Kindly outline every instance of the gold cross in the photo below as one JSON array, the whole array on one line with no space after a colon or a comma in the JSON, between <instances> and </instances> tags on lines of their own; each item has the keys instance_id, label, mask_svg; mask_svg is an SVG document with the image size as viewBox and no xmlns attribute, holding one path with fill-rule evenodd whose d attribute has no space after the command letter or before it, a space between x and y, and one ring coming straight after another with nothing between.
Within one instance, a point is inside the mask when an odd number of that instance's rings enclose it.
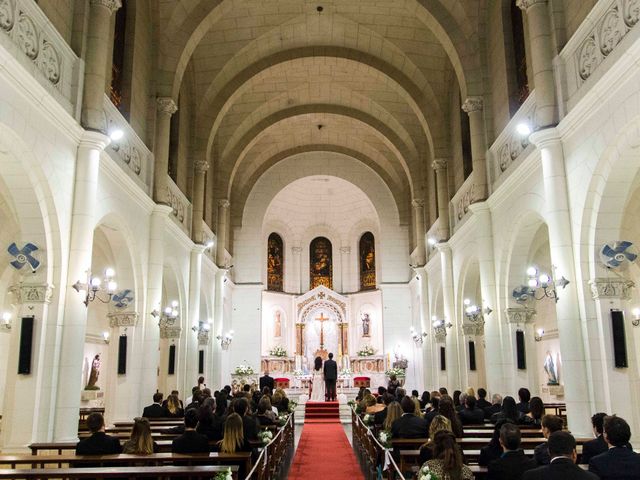
<instances>
[{"instance_id":1,"label":"gold cross","mask_svg":"<svg viewBox=\"0 0 640 480\"><path fill-rule=\"evenodd\" d=\"M324 316L323 312L321 312L320 316L315 319L321 323L320 349L323 350L324 348L324 338L323 325L325 321L330 320L330 318Z\"/></svg>"}]
</instances>

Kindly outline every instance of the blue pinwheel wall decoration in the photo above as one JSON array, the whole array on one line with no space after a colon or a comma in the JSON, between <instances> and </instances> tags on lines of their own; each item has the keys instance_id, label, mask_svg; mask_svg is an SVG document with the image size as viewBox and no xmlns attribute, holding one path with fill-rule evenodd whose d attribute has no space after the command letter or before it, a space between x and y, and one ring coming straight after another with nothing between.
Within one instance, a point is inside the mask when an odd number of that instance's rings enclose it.
<instances>
[{"instance_id":1,"label":"blue pinwheel wall decoration","mask_svg":"<svg viewBox=\"0 0 640 480\"><path fill-rule=\"evenodd\" d=\"M31 243L27 243L21 250L14 241L7 249L9 253L14 259L10 263L16 270L20 270L28 264L32 272L35 272L40 265L42 263L34 257L32 253L39 250L37 246Z\"/></svg>"},{"instance_id":2,"label":"blue pinwheel wall decoration","mask_svg":"<svg viewBox=\"0 0 640 480\"><path fill-rule=\"evenodd\" d=\"M134 296L133 291L129 289L125 289L113 295L112 301L117 309L124 309L128 307L130 303L134 301Z\"/></svg>"},{"instance_id":3,"label":"blue pinwheel wall decoration","mask_svg":"<svg viewBox=\"0 0 640 480\"><path fill-rule=\"evenodd\" d=\"M526 285L521 285L512 291L512 295L515 300L519 303L523 303L534 297L535 293L535 289Z\"/></svg>"},{"instance_id":4,"label":"blue pinwheel wall decoration","mask_svg":"<svg viewBox=\"0 0 640 480\"><path fill-rule=\"evenodd\" d=\"M600 259L605 266L610 269L617 269L621 270L626 268L631 263L635 262L638 257L638 253L633 243L628 241L617 241L604 244L600 250Z\"/></svg>"}]
</instances>

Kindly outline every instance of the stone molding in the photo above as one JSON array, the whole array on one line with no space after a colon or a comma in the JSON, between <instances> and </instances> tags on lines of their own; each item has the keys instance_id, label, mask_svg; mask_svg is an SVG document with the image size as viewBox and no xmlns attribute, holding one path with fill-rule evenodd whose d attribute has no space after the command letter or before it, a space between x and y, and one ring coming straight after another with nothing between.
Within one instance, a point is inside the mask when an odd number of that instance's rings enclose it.
<instances>
[{"instance_id":1,"label":"stone molding","mask_svg":"<svg viewBox=\"0 0 640 480\"><path fill-rule=\"evenodd\" d=\"M444 343L446 342L447 330L445 326L441 326L437 327L433 327L434 334L434 338L437 344L438 343Z\"/></svg>"},{"instance_id":2,"label":"stone molding","mask_svg":"<svg viewBox=\"0 0 640 480\"><path fill-rule=\"evenodd\" d=\"M210 333L208 330L200 329L197 334L198 344L200 346L206 346L209 344L210 338Z\"/></svg>"},{"instance_id":3,"label":"stone molding","mask_svg":"<svg viewBox=\"0 0 640 480\"><path fill-rule=\"evenodd\" d=\"M483 318L477 322L473 323L474 322L464 322L462 325L464 335L469 336L484 336L484 326L485 322Z\"/></svg>"},{"instance_id":4,"label":"stone molding","mask_svg":"<svg viewBox=\"0 0 640 480\"><path fill-rule=\"evenodd\" d=\"M160 339L179 339L181 335L182 328L180 326L163 324L161 322L160 329Z\"/></svg>"},{"instance_id":5,"label":"stone molding","mask_svg":"<svg viewBox=\"0 0 640 480\"><path fill-rule=\"evenodd\" d=\"M420 198L414 198L411 203L412 203L413 208L416 209L423 208L425 204L425 200Z\"/></svg>"},{"instance_id":6,"label":"stone molding","mask_svg":"<svg viewBox=\"0 0 640 480\"><path fill-rule=\"evenodd\" d=\"M50 304L54 286L46 283L42 284L28 284L20 283L20 284L9 287L9 291L13 296L14 300L13 304Z\"/></svg>"},{"instance_id":7,"label":"stone molding","mask_svg":"<svg viewBox=\"0 0 640 480\"><path fill-rule=\"evenodd\" d=\"M194 162L194 168L196 172L202 174L207 172L210 166L208 162L203 160L198 160Z\"/></svg>"},{"instance_id":8,"label":"stone molding","mask_svg":"<svg viewBox=\"0 0 640 480\"><path fill-rule=\"evenodd\" d=\"M95 5L104 7L110 10L110 14L112 14L116 11L122 7L122 5L121 0L91 0L90 3L91 5Z\"/></svg>"},{"instance_id":9,"label":"stone molding","mask_svg":"<svg viewBox=\"0 0 640 480\"><path fill-rule=\"evenodd\" d=\"M437 158L439 159L434 159L432 163L432 168L437 172L442 171L447 169L448 164L447 159L443 158Z\"/></svg>"},{"instance_id":10,"label":"stone molding","mask_svg":"<svg viewBox=\"0 0 640 480\"><path fill-rule=\"evenodd\" d=\"M468 97L461 106L461 108L464 112L469 113L476 111L481 111L483 108L483 97Z\"/></svg>"},{"instance_id":11,"label":"stone molding","mask_svg":"<svg viewBox=\"0 0 640 480\"><path fill-rule=\"evenodd\" d=\"M139 316L137 312L115 312L107 314L107 317L109 320L110 327L135 327L137 324Z\"/></svg>"},{"instance_id":12,"label":"stone molding","mask_svg":"<svg viewBox=\"0 0 640 480\"><path fill-rule=\"evenodd\" d=\"M349 246L344 246L340 247L340 252L344 254L350 254L351 252L351 247Z\"/></svg>"},{"instance_id":13,"label":"stone molding","mask_svg":"<svg viewBox=\"0 0 640 480\"><path fill-rule=\"evenodd\" d=\"M611 299L628 300L630 297L630 291L635 285L633 281L621 278L596 278L588 281L591 288L591 292L593 300L606 299Z\"/></svg>"},{"instance_id":14,"label":"stone molding","mask_svg":"<svg viewBox=\"0 0 640 480\"><path fill-rule=\"evenodd\" d=\"M158 111L164 114L170 115L170 116L174 114L178 109L178 108L174 100L170 97L157 97L156 99Z\"/></svg>"},{"instance_id":15,"label":"stone molding","mask_svg":"<svg viewBox=\"0 0 640 480\"><path fill-rule=\"evenodd\" d=\"M548 0L517 0L516 5L517 7L526 12L528 9L537 4L542 4L546 5L548 2Z\"/></svg>"},{"instance_id":16,"label":"stone molding","mask_svg":"<svg viewBox=\"0 0 640 480\"><path fill-rule=\"evenodd\" d=\"M505 311L507 319L507 323L512 324L525 324L532 323L534 318L536 314L536 310L531 307L523 306L521 307L517 307L507 308Z\"/></svg>"},{"instance_id":17,"label":"stone molding","mask_svg":"<svg viewBox=\"0 0 640 480\"><path fill-rule=\"evenodd\" d=\"M218 206L222 208L228 208L230 207L230 203L228 199L219 199L218 202Z\"/></svg>"}]
</instances>

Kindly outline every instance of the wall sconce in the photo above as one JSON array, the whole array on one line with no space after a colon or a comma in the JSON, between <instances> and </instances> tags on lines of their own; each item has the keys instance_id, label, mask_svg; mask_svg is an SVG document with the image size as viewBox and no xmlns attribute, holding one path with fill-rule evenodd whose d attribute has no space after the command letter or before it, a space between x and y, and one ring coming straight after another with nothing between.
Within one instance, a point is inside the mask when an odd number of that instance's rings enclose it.
<instances>
[{"instance_id":1,"label":"wall sconce","mask_svg":"<svg viewBox=\"0 0 640 480\"><path fill-rule=\"evenodd\" d=\"M640 308L634 308L632 311L632 312L634 319L632 320L632 324L635 328L636 327L640 325Z\"/></svg>"},{"instance_id":2,"label":"wall sconce","mask_svg":"<svg viewBox=\"0 0 640 480\"><path fill-rule=\"evenodd\" d=\"M465 299L463 302L465 306L465 310L464 312L465 316L469 321L473 323L477 323L484 322L483 314L488 316L492 313L492 309L487 306L483 309L472 303L470 299Z\"/></svg>"},{"instance_id":3,"label":"wall sconce","mask_svg":"<svg viewBox=\"0 0 640 480\"><path fill-rule=\"evenodd\" d=\"M89 303L97 299L104 303L110 302L117 288L117 284L114 280L115 272L112 268L105 269L104 278L93 277L90 270L87 270L87 278L85 283L79 280L72 286L77 292L85 291L86 293L85 299L83 302L87 308ZM98 295L101 293L106 294L107 297L105 301Z\"/></svg>"},{"instance_id":4,"label":"wall sconce","mask_svg":"<svg viewBox=\"0 0 640 480\"><path fill-rule=\"evenodd\" d=\"M162 313L155 309L150 314L155 318L159 318L159 326L173 326L176 322L179 317L179 303L177 300L173 300L170 305L165 308Z\"/></svg>"},{"instance_id":5,"label":"wall sconce","mask_svg":"<svg viewBox=\"0 0 640 480\"><path fill-rule=\"evenodd\" d=\"M530 125L525 122L521 122L516 125L516 131L519 135L523 137L527 137L532 133L532 129Z\"/></svg>"},{"instance_id":6,"label":"wall sconce","mask_svg":"<svg viewBox=\"0 0 640 480\"><path fill-rule=\"evenodd\" d=\"M220 335L216 336L216 339L220 341L221 348L224 350L228 350L233 339L233 335L234 333L232 329L231 331L230 331L224 335Z\"/></svg>"},{"instance_id":7,"label":"wall sconce","mask_svg":"<svg viewBox=\"0 0 640 480\"><path fill-rule=\"evenodd\" d=\"M4 330L6 331L10 331L11 329L11 318L12 316L10 312L6 311L2 313L2 321L0 324L0 331Z\"/></svg>"},{"instance_id":8,"label":"wall sconce","mask_svg":"<svg viewBox=\"0 0 640 480\"><path fill-rule=\"evenodd\" d=\"M438 243L437 239L433 237L429 237L427 241L428 244L431 249L435 248L436 244Z\"/></svg>"},{"instance_id":9,"label":"wall sconce","mask_svg":"<svg viewBox=\"0 0 640 480\"><path fill-rule=\"evenodd\" d=\"M544 335L544 330L543 328L539 328L535 331L534 335L534 339L536 342L540 342L542 339Z\"/></svg>"},{"instance_id":10,"label":"wall sconce","mask_svg":"<svg viewBox=\"0 0 640 480\"><path fill-rule=\"evenodd\" d=\"M102 331L102 337L105 344L109 344L110 342L110 334L108 331L104 331L103 333Z\"/></svg>"},{"instance_id":11,"label":"wall sconce","mask_svg":"<svg viewBox=\"0 0 640 480\"><path fill-rule=\"evenodd\" d=\"M205 248L208 249L209 249L213 248L214 244L213 240L208 240L205 244Z\"/></svg>"},{"instance_id":12,"label":"wall sconce","mask_svg":"<svg viewBox=\"0 0 640 480\"><path fill-rule=\"evenodd\" d=\"M436 315L432 316L432 324L434 328L445 328L449 329L453 326L451 322L448 322L444 319L438 319Z\"/></svg>"},{"instance_id":13,"label":"wall sconce","mask_svg":"<svg viewBox=\"0 0 640 480\"><path fill-rule=\"evenodd\" d=\"M422 346L424 342L424 338L428 336L428 335L425 331L420 333L415 330L413 326L410 329L410 331L412 339L417 347L421 347Z\"/></svg>"},{"instance_id":14,"label":"wall sconce","mask_svg":"<svg viewBox=\"0 0 640 480\"><path fill-rule=\"evenodd\" d=\"M528 278L526 286L522 286L520 290L520 297L515 299L520 303L524 303L530 298L537 300L541 300L545 298L553 298L557 304L559 298L556 285L563 289L570 283L564 276L557 280L545 273L539 273L536 267L530 266L526 272ZM541 291L539 295L536 294L537 291Z\"/></svg>"},{"instance_id":15,"label":"wall sconce","mask_svg":"<svg viewBox=\"0 0 640 480\"><path fill-rule=\"evenodd\" d=\"M212 320L210 319L206 321L208 322L198 321L200 322L194 322L193 326L192 327L192 331L196 332L200 332L204 331L208 332L211 328Z\"/></svg>"}]
</instances>

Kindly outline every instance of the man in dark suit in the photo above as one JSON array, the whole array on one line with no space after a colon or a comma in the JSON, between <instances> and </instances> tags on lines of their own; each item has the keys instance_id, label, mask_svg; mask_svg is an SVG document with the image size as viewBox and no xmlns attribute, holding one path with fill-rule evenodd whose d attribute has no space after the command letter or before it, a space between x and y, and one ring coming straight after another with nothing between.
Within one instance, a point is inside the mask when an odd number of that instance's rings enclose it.
<instances>
[{"instance_id":1,"label":"man in dark suit","mask_svg":"<svg viewBox=\"0 0 640 480\"><path fill-rule=\"evenodd\" d=\"M122 452L122 448L119 441L116 437L109 436L105 432L104 417L99 413L92 413L87 417L86 424L92 434L90 437L79 441L76 447L76 455L101 455L118 454Z\"/></svg>"},{"instance_id":2,"label":"man in dark suit","mask_svg":"<svg viewBox=\"0 0 640 480\"><path fill-rule=\"evenodd\" d=\"M604 438L610 448L605 452L590 459L589 470L599 476L601 480L635 480L640 479L640 456L627 446L631 437L630 427L626 421L620 417L612 416L607 416L604 420L603 431L604 429Z\"/></svg>"},{"instance_id":3,"label":"man in dark suit","mask_svg":"<svg viewBox=\"0 0 640 480\"><path fill-rule=\"evenodd\" d=\"M484 409L484 414L485 414L484 418L487 420L491 418L495 413L501 412L502 396L498 394L492 394L492 402L491 406Z\"/></svg>"},{"instance_id":4,"label":"man in dark suit","mask_svg":"<svg viewBox=\"0 0 640 480\"><path fill-rule=\"evenodd\" d=\"M484 410L487 408L491 407L491 403L486 400L487 392L484 388L479 388L477 392L478 396L477 403L476 401L476 406L481 409Z\"/></svg>"},{"instance_id":5,"label":"man in dark suit","mask_svg":"<svg viewBox=\"0 0 640 480\"><path fill-rule=\"evenodd\" d=\"M459 413L460 420L463 425L476 425L484 423L484 411L477 407L476 400L475 396L467 396L465 399L465 406Z\"/></svg>"},{"instance_id":6,"label":"man in dark suit","mask_svg":"<svg viewBox=\"0 0 640 480\"><path fill-rule=\"evenodd\" d=\"M420 418L414 414L415 410L415 405L411 397L405 396L401 402L401 407L404 413L401 417L393 422L391 429L392 436L394 439L401 438L428 438L428 427L427 423L424 419Z\"/></svg>"},{"instance_id":7,"label":"man in dark suit","mask_svg":"<svg viewBox=\"0 0 640 480\"><path fill-rule=\"evenodd\" d=\"M590 459L596 456L607 451L609 447L603 436L603 429L604 419L607 415L606 413L600 412L593 415L591 419L593 430L596 438L583 444L581 462L583 464L589 464Z\"/></svg>"},{"instance_id":8,"label":"man in dark suit","mask_svg":"<svg viewBox=\"0 0 640 480\"><path fill-rule=\"evenodd\" d=\"M258 434L258 421L252 416L248 415L248 410L249 404L246 398L241 397L233 400L232 404L234 412L238 414L242 418L243 424L243 436L246 441L257 440Z\"/></svg>"},{"instance_id":9,"label":"man in dark suit","mask_svg":"<svg viewBox=\"0 0 640 480\"><path fill-rule=\"evenodd\" d=\"M275 387L275 383L274 378L269 375L269 371L265 371L264 375L259 379L259 387L261 392L264 392L264 388L267 387L269 388L269 395L272 395Z\"/></svg>"},{"instance_id":10,"label":"man in dark suit","mask_svg":"<svg viewBox=\"0 0 640 480\"><path fill-rule=\"evenodd\" d=\"M563 430L564 422L561 417L554 415L544 415L541 420L543 436L548 439L552 433ZM538 465L549 465L551 458L548 448L547 442L535 446L534 451L534 459Z\"/></svg>"},{"instance_id":11,"label":"man in dark suit","mask_svg":"<svg viewBox=\"0 0 640 480\"><path fill-rule=\"evenodd\" d=\"M549 465L542 466L528 471L523 474L522 480L598 480L597 476L578 467L575 463L577 456L575 439L569 432L563 431L558 431L550 435L548 441L548 449L551 456L551 460Z\"/></svg>"},{"instance_id":12,"label":"man in dark suit","mask_svg":"<svg viewBox=\"0 0 640 480\"><path fill-rule=\"evenodd\" d=\"M325 382L326 390L325 388L327 401L335 401L336 399L337 366L336 362L333 359L333 353L329 353L329 359L324 362L323 370Z\"/></svg>"},{"instance_id":13,"label":"man in dark suit","mask_svg":"<svg viewBox=\"0 0 640 480\"><path fill-rule=\"evenodd\" d=\"M512 423L505 423L500 430L500 438L499 440L503 450L502 457L488 464L488 478L495 480L520 480L524 472L532 469L536 467L535 461L526 456L520 447L521 443L521 433L519 427Z\"/></svg>"},{"instance_id":14,"label":"man in dark suit","mask_svg":"<svg viewBox=\"0 0 640 480\"><path fill-rule=\"evenodd\" d=\"M185 411L184 422L185 430L183 434L172 441L172 453L205 453L209 452L209 445L208 438L204 435L197 433L195 429L198 422L198 415L195 409Z\"/></svg>"},{"instance_id":15,"label":"man in dark suit","mask_svg":"<svg viewBox=\"0 0 640 480\"><path fill-rule=\"evenodd\" d=\"M386 392L382 396L383 402L386 408L374 414L374 425L382 425L386 419L388 407L394 400L394 396Z\"/></svg>"},{"instance_id":16,"label":"man in dark suit","mask_svg":"<svg viewBox=\"0 0 640 480\"><path fill-rule=\"evenodd\" d=\"M142 416L148 418L161 418L165 416L165 412L162 406L163 394L157 391L153 396L153 401L154 403L144 408Z\"/></svg>"}]
</instances>

